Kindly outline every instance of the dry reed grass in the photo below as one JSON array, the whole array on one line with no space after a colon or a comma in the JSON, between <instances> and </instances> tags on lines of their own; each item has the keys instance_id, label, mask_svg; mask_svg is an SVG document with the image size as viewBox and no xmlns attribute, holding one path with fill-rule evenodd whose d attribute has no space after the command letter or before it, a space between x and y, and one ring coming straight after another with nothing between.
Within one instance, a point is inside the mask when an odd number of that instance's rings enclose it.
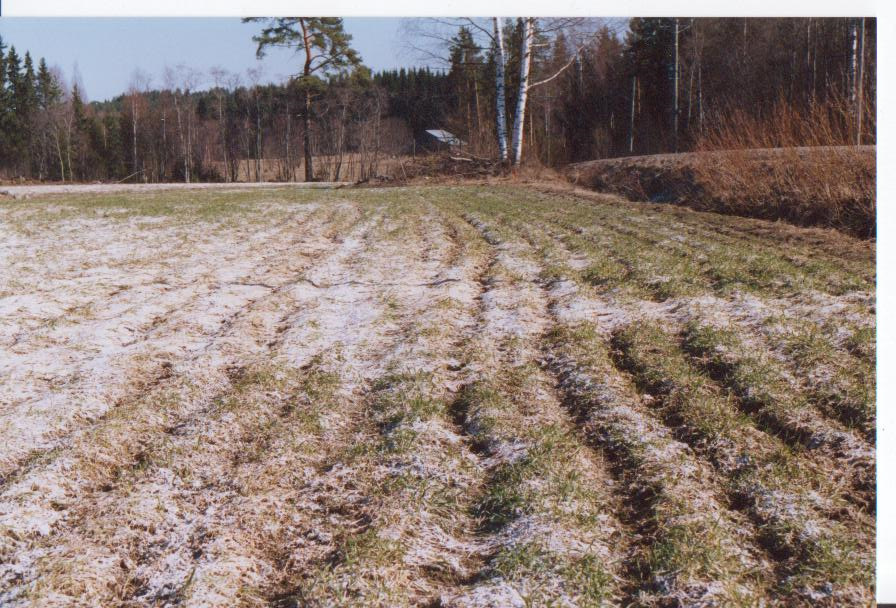
<instances>
[{"instance_id":1,"label":"dry reed grass","mask_svg":"<svg viewBox=\"0 0 896 608\"><path fill-rule=\"evenodd\" d=\"M862 108L862 128L859 132L854 106L844 97L833 95L824 102L812 100L803 109L783 99L779 100L766 115L752 115L741 109L726 110L718 115L696 143L697 150L717 154L699 156L693 167L695 180L705 184L712 197L722 203L721 210L740 215L752 215L769 219L783 219L800 224L831 226L864 237L874 236L876 203L875 190L876 163L874 146L855 145L859 142L874 142L875 116L869 103Z\"/></svg>"},{"instance_id":2,"label":"dry reed grass","mask_svg":"<svg viewBox=\"0 0 896 608\"><path fill-rule=\"evenodd\" d=\"M756 115L737 109L724 109L710 116L705 130L696 143L696 152L592 161L571 166L566 173L569 178L597 190L614 192L630 199L681 204L703 210L771 220L782 220L799 225L829 227L863 238L873 238L876 231L876 148L874 144L875 117L869 105L863 111L862 137L858 132L856 116L849 101L833 95L826 102L814 101L801 108L780 99L768 113Z\"/></svg>"}]
</instances>

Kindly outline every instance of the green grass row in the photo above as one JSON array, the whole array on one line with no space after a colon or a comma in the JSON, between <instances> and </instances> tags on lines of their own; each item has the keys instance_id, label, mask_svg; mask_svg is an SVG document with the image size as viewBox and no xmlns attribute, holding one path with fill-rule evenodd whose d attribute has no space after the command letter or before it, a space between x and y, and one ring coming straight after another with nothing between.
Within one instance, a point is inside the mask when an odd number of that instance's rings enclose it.
<instances>
[{"instance_id":1,"label":"green grass row","mask_svg":"<svg viewBox=\"0 0 896 608\"><path fill-rule=\"evenodd\" d=\"M450 424L450 404L438 395L430 375L421 372L391 374L378 379L369 394L364 414L369 432L358 435L339 460L341 466L350 467L351 486L369 499L358 515L360 529L346 530L338 540L336 552L325 562L308 572L296 598L302 606L415 606L436 594L442 587L466 576L465 555L457 549L438 545L450 537L463 543L470 492L477 475L462 445L442 435Z\"/></svg>"},{"instance_id":2,"label":"green grass row","mask_svg":"<svg viewBox=\"0 0 896 608\"><path fill-rule=\"evenodd\" d=\"M771 436L759 432L730 396L718 389L707 375L691 365L674 336L655 323L626 327L614 336L614 346L619 352L619 365L631 372L640 387L659 397L659 413L666 422L676 427L681 437L712 461L727 482L732 500L741 502L757 523L771 550L786 558L791 573L784 585L796 592L832 588L835 596L843 598L870 598L873 577L871 548L873 544L872 525L862 515L852 512L831 480L833 472L808 462ZM817 504L816 496L825 496L824 504ZM845 521L840 521L844 513L848 513Z\"/></svg>"},{"instance_id":3,"label":"green grass row","mask_svg":"<svg viewBox=\"0 0 896 608\"><path fill-rule=\"evenodd\" d=\"M750 552L751 536L726 508L709 476L690 449L677 440L644 409L634 389L614 367L604 341L589 323L573 326L558 326L546 337L549 348L548 366L557 376L571 412L587 430L593 444L610 455L628 493L634 519L640 523L641 540L635 570L640 581L636 595L638 605L662 605L662 601L677 598L681 603L709 601L728 606L753 606L764 597L770 575Z\"/></svg>"},{"instance_id":4,"label":"green grass row","mask_svg":"<svg viewBox=\"0 0 896 608\"><path fill-rule=\"evenodd\" d=\"M684 345L687 350L699 358L707 369L737 396L739 403L764 428L788 442L811 450L820 450L841 461L851 463L845 470L839 468L831 473L851 475L850 481L867 505L874 505L874 454L872 449L854 434L844 430L837 424L825 419L807 396L787 376L780 363L767 353L747 346L736 331L693 321L685 328ZM837 417L849 423L855 423L847 413L841 411Z\"/></svg>"},{"instance_id":5,"label":"green grass row","mask_svg":"<svg viewBox=\"0 0 896 608\"><path fill-rule=\"evenodd\" d=\"M456 405L473 440L496 462L490 470L481 498L475 503L474 512L484 532L499 542L484 570L485 582L505 581L512 585L529 605L560 605L568 602L581 607L603 606L619 600L618 566L611 558L617 530L602 524L613 509L606 490L589 470L589 462L578 440L561 421L549 419L539 423L540 409L552 406L536 402L538 370L525 365L509 370L494 379L480 381L465 387Z\"/></svg>"}]
</instances>

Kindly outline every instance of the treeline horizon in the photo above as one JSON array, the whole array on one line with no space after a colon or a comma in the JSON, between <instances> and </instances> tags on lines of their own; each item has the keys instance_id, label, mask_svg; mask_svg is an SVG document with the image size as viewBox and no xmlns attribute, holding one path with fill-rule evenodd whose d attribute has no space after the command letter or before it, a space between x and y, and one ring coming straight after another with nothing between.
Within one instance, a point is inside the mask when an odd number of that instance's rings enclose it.
<instances>
[{"instance_id":1,"label":"treeline horizon","mask_svg":"<svg viewBox=\"0 0 896 608\"><path fill-rule=\"evenodd\" d=\"M425 129L446 129L464 141L462 153L499 160L498 116L517 137L523 162L558 167L571 162L622 156L728 148L875 144L876 20L869 18L632 18L623 34L604 26L589 30L533 19L505 20L498 35L485 35L487 22L457 20L439 48L446 69L404 68L373 73L363 65L277 84L261 84L258 69L238 74L217 67L204 74L185 65L166 69L163 86L150 88L148 76L136 69L128 90L109 100L86 103L77 76L69 86L60 71L0 43L0 173L4 178L49 181L215 181L303 179L303 142L315 157L314 179L339 180L349 174L361 180L377 176L383 158L420 153L418 143ZM498 92L499 57L503 57L503 91ZM503 95L505 107L494 110Z\"/></svg>"}]
</instances>

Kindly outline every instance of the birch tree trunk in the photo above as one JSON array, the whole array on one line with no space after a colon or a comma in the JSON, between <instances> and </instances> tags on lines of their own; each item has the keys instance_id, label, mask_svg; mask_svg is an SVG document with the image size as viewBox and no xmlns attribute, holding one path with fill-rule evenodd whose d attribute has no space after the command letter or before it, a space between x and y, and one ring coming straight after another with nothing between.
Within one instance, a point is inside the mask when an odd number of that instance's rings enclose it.
<instances>
[{"instance_id":1,"label":"birch tree trunk","mask_svg":"<svg viewBox=\"0 0 896 608\"><path fill-rule=\"evenodd\" d=\"M189 170L189 162L187 154L187 145L184 133L180 107L178 100L178 93L175 91L174 98L175 109L178 126L179 139L181 140L181 146L183 153L184 175L185 183L190 183Z\"/></svg>"},{"instance_id":2,"label":"birch tree trunk","mask_svg":"<svg viewBox=\"0 0 896 608\"><path fill-rule=\"evenodd\" d=\"M255 94L256 106L256 181L264 181L262 167L263 162L262 159L262 138L260 114L260 101L257 89Z\"/></svg>"},{"instance_id":3,"label":"birch tree trunk","mask_svg":"<svg viewBox=\"0 0 896 608\"><path fill-rule=\"evenodd\" d=\"M679 20L675 17L674 24L674 72L673 76L674 86L673 119L673 131L674 151L678 153L679 117Z\"/></svg>"},{"instance_id":4,"label":"birch tree trunk","mask_svg":"<svg viewBox=\"0 0 896 608\"><path fill-rule=\"evenodd\" d=\"M311 90L306 88L303 117L303 122L304 130L303 137L305 173L305 182L313 182L313 174L311 147Z\"/></svg>"},{"instance_id":5,"label":"birch tree trunk","mask_svg":"<svg viewBox=\"0 0 896 608\"><path fill-rule=\"evenodd\" d=\"M135 99L136 92L134 94L131 101L132 109L132 134L133 156L133 162L132 169L135 174L138 170L137 133L138 125L136 97ZM144 180L145 182L145 175Z\"/></svg>"},{"instance_id":6,"label":"birch tree trunk","mask_svg":"<svg viewBox=\"0 0 896 608\"><path fill-rule=\"evenodd\" d=\"M849 67L848 81L850 101L855 105L857 89L856 81L858 62L858 29L856 21L852 20L850 27L851 45L851 55Z\"/></svg>"},{"instance_id":7,"label":"birch tree trunk","mask_svg":"<svg viewBox=\"0 0 896 608\"><path fill-rule=\"evenodd\" d=\"M286 167L286 175L287 181L293 181L292 163L290 151L291 122L290 106L288 100L286 103L286 124L285 145Z\"/></svg>"},{"instance_id":8,"label":"birch tree trunk","mask_svg":"<svg viewBox=\"0 0 896 608\"><path fill-rule=\"evenodd\" d=\"M502 18L496 16L493 20L497 53L496 62L496 120L498 143L500 156L500 160L505 163L508 159L508 152L506 126L505 66L505 56L502 27Z\"/></svg>"},{"instance_id":9,"label":"birch tree trunk","mask_svg":"<svg viewBox=\"0 0 896 608\"><path fill-rule=\"evenodd\" d=\"M217 102L218 100L218 119L220 130L221 145L223 154L225 183L232 181L228 170L229 166L227 147L226 126L223 111L223 97L218 89Z\"/></svg>"},{"instance_id":10,"label":"birch tree trunk","mask_svg":"<svg viewBox=\"0 0 896 608\"><path fill-rule=\"evenodd\" d=\"M312 41L304 20L300 20L303 37L303 42L305 54L305 61L303 69L305 92L303 119L304 132L303 137L305 172L305 182L311 182L314 180L314 176L312 163L311 138L311 109L312 105L311 98L310 81L309 81L312 71Z\"/></svg>"},{"instance_id":11,"label":"birch tree trunk","mask_svg":"<svg viewBox=\"0 0 896 608\"><path fill-rule=\"evenodd\" d=\"M191 180L190 173L192 170L193 165L192 160L192 154L193 150L192 145L192 126L193 108L191 102L187 107L186 118L186 137L185 160L185 165L187 169L186 178L188 184Z\"/></svg>"},{"instance_id":12,"label":"birch tree trunk","mask_svg":"<svg viewBox=\"0 0 896 608\"><path fill-rule=\"evenodd\" d=\"M162 121L162 128L163 144L161 157L160 174L160 181L164 181L167 175L167 156L168 152L166 118L166 112L163 108Z\"/></svg>"},{"instance_id":13,"label":"birch tree trunk","mask_svg":"<svg viewBox=\"0 0 896 608\"><path fill-rule=\"evenodd\" d=\"M858 64L856 94L856 118L857 122L856 145L861 145L862 141L863 113L863 90L864 68L865 25L864 16L861 20L861 25L858 40Z\"/></svg>"},{"instance_id":14,"label":"birch tree trunk","mask_svg":"<svg viewBox=\"0 0 896 608\"><path fill-rule=\"evenodd\" d=\"M532 40L534 33L534 18L525 18L524 25L524 30L521 50L520 77L512 136L512 157L514 166L519 166L521 162L526 102L529 88L529 76L531 67L532 51Z\"/></svg>"}]
</instances>

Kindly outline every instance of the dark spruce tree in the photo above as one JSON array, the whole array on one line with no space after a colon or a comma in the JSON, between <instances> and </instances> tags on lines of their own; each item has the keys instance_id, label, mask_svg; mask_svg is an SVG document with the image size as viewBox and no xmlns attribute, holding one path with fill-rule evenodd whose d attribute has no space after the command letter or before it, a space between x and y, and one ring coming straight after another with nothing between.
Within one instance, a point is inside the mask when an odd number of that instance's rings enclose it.
<instances>
[{"instance_id":1,"label":"dark spruce tree","mask_svg":"<svg viewBox=\"0 0 896 608\"><path fill-rule=\"evenodd\" d=\"M22 151L25 141L25 131L21 122L20 104L24 86L21 59L12 45L6 58L6 74L7 86L5 94L5 104L6 108L4 124L6 155L8 162L17 173L21 173L21 165Z\"/></svg>"}]
</instances>

